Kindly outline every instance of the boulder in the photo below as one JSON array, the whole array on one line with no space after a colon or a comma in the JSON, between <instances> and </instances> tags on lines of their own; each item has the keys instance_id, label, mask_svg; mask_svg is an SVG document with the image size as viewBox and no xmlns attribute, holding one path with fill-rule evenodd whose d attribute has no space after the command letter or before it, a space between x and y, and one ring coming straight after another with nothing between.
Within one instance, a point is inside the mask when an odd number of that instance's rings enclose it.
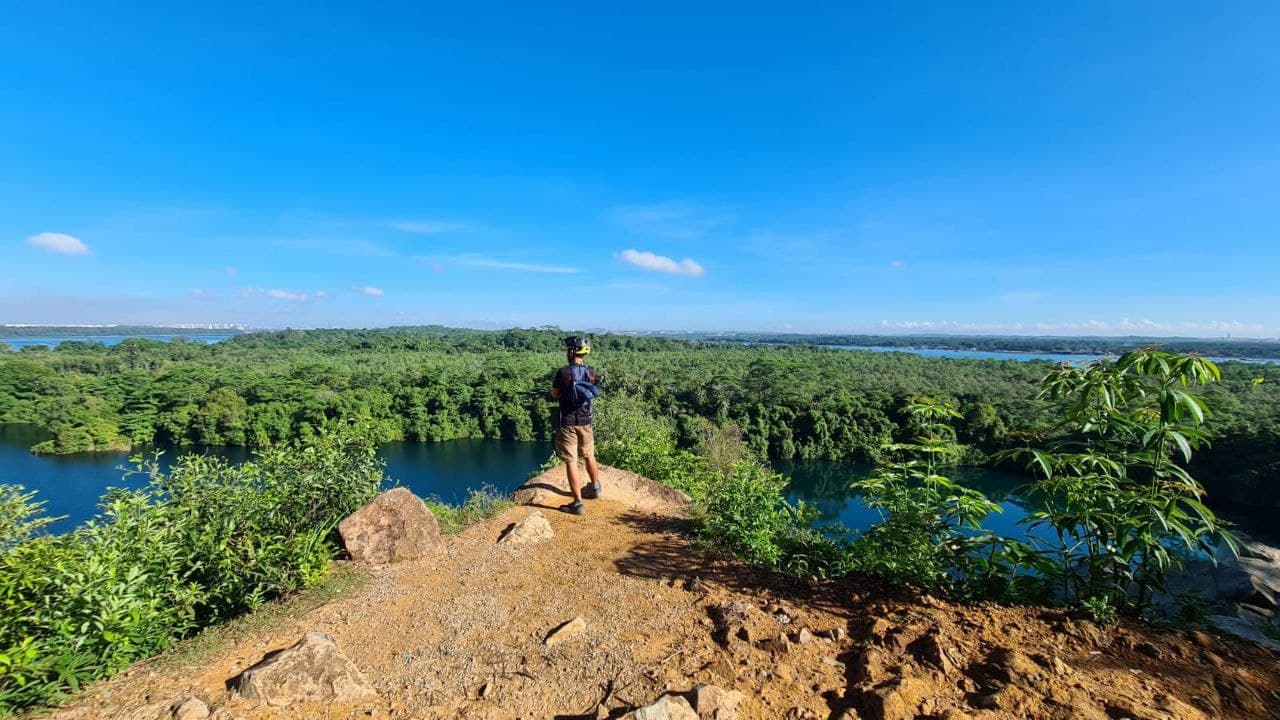
<instances>
[{"instance_id":1,"label":"boulder","mask_svg":"<svg viewBox=\"0 0 1280 720\"><path fill-rule=\"evenodd\" d=\"M331 636L323 633L309 632L295 645L269 656L243 673L235 683L236 691L243 697L275 706L283 706L301 702L349 702L377 698L377 693L351 661L342 654Z\"/></svg>"},{"instance_id":2,"label":"boulder","mask_svg":"<svg viewBox=\"0 0 1280 720\"><path fill-rule=\"evenodd\" d=\"M676 695L665 695L650 705L638 709L623 716L623 720L699 720L699 716L684 698Z\"/></svg>"},{"instance_id":3,"label":"boulder","mask_svg":"<svg viewBox=\"0 0 1280 720\"><path fill-rule=\"evenodd\" d=\"M533 510L522 520L509 527L501 536L498 541L499 544L515 547L536 544L552 539L554 534L550 523L542 512L538 510Z\"/></svg>"},{"instance_id":4,"label":"boulder","mask_svg":"<svg viewBox=\"0 0 1280 720\"><path fill-rule=\"evenodd\" d=\"M724 689L714 685L700 685L693 691L693 707L698 717L702 720L736 720L739 713L739 707L744 699L743 693Z\"/></svg>"},{"instance_id":5,"label":"boulder","mask_svg":"<svg viewBox=\"0 0 1280 720\"><path fill-rule=\"evenodd\" d=\"M1209 624L1221 632L1254 642L1273 651L1280 652L1280 643L1270 637L1261 630L1261 626L1239 617L1220 615L1212 615L1207 618Z\"/></svg>"},{"instance_id":6,"label":"boulder","mask_svg":"<svg viewBox=\"0 0 1280 720\"><path fill-rule=\"evenodd\" d=\"M338 526L345 548L353 560L374 564L384 564L429 556L439 551L443 544L438 523L421 499L405 488L395 488L380 495L345 519Z\"/></svg>"}]
</instances>

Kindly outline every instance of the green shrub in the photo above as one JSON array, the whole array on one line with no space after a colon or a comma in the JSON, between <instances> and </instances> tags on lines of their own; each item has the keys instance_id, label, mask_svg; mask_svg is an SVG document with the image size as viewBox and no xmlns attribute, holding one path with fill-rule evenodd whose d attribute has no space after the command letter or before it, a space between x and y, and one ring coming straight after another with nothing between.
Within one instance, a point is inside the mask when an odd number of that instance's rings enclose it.
<instances>
[{"instance_id":1,"label":"green shrub","mask_svg":"<svg viewBox=\"0 0 1280 720\"><path fill-rule=\"evenodd\" d=\"M372 444L354 430L323 431L312 443L267 450L256 461L234 466L219 459L197 456L181 457L167 475L153 463L138 465L151 479L147 487L134 491L112 490L103 501L99 517L67 535L28 537L43 521L30 519L40 510L29 495L13 488L0 489L0 530L4 548L0 553L0 714L59 700L85 683L159 651L196 628L230 618L273 598L310 586L322 577L336 549L334 528L342 518L375 496L384 478Z\"/></svg>"},{"instance_id":2,"label":"green shrub","mask_svg":"<svg viewBox=\"0 0 1280 720\"><path fill-rule=\"evenodd\" d=\"M512 501L492 486L486 485L478 490L474 489L470 490L467 499L460 505L450 505L435 499L426 500L426 504L438 521L443 534L448 535L456 534L473 524L495 516L512 506Z\"/></svg>"}]
</instances>

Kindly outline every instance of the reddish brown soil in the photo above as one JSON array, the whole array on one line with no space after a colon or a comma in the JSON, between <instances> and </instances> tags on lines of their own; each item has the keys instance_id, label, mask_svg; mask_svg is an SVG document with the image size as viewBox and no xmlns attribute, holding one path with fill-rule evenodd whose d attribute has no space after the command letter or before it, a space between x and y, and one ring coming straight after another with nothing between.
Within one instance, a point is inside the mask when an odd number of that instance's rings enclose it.
<instances>
[{"instance_id":1,"label":"reddish brown soil","mask_svg":"<svg viewBox=\"0 0 1280 720\"><path fill-rule=\"evenodd\" d=\"M654 506L644 510L600 499L583 518L545 510L557 536L543 545L514 549L495 544L502 530L531 511L519 506L452 539L441 557L381 568L364 588L241 641L190 668L144 663L122 676L92 688L85 697L53 714L58 719L157 718L169 701L192 693L233 719L334 718L517 718L594 717L601 707L613 716L661 696L707 682L743 691L742 719L831 717L866 718L1280 718L1280 664L1269 650L1200 633L1175 633L1125 626L1105 630L1057 611L984 605L961 606L895 591L866 580L812 585L789 583L701 553L692 546L677 511ZM365 706L259 707L228 692L227 682L271 651L291 645L306 631L327 631L377 688L382 700ZM583 636L548 649L542 641L551 629L580 615L588 625Z\"/></svg>"}]
</instances>

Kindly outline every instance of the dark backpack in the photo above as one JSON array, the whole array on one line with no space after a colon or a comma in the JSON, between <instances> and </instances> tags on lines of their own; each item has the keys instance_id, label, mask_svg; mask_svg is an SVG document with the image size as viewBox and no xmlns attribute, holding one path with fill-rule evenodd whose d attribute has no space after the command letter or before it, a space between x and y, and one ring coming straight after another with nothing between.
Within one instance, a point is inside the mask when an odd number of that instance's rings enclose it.
<instances>
[{"instance_id":1,"label":"dark backpack","mask_svg":"<svg viewBox=\"0 0 1280 720\"><path fill-rule=\"evenodd\" d=\"M592 369L584 365L575 364L569 366L571 374L571 380L567 396L569 408L576 410L588 406L590 402L601 394L601 389L595 384L596 376Z\"/></svg>"}]
</instances>

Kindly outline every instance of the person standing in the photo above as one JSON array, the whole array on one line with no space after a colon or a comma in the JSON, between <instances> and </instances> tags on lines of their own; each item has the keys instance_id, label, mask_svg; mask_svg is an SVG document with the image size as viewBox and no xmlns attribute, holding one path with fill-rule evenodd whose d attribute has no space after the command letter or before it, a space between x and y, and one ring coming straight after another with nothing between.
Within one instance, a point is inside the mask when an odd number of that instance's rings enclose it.
<instances>
[{"instance_id":1,"label":"person standing","mask_svg":"<svg viewBox=\"0 0 1280 720\"><path fill-rule=\"evenodd\" d=\"M585 364L585 358L592 351L589 342L581 336L572 336L565 339L567 365L558 370L552 384L552 397L559 401L560 417L555 439L556 454L565 465L573 502L563 506L562 510L577 515L585 514L583 499L598 499L601 490L598 466L594 453L593 418L593 401L600 395L600 378L595 369ZM583 489L578 462L579 454L584 461L591 484Z\"/></svg>"}]
</instances>

